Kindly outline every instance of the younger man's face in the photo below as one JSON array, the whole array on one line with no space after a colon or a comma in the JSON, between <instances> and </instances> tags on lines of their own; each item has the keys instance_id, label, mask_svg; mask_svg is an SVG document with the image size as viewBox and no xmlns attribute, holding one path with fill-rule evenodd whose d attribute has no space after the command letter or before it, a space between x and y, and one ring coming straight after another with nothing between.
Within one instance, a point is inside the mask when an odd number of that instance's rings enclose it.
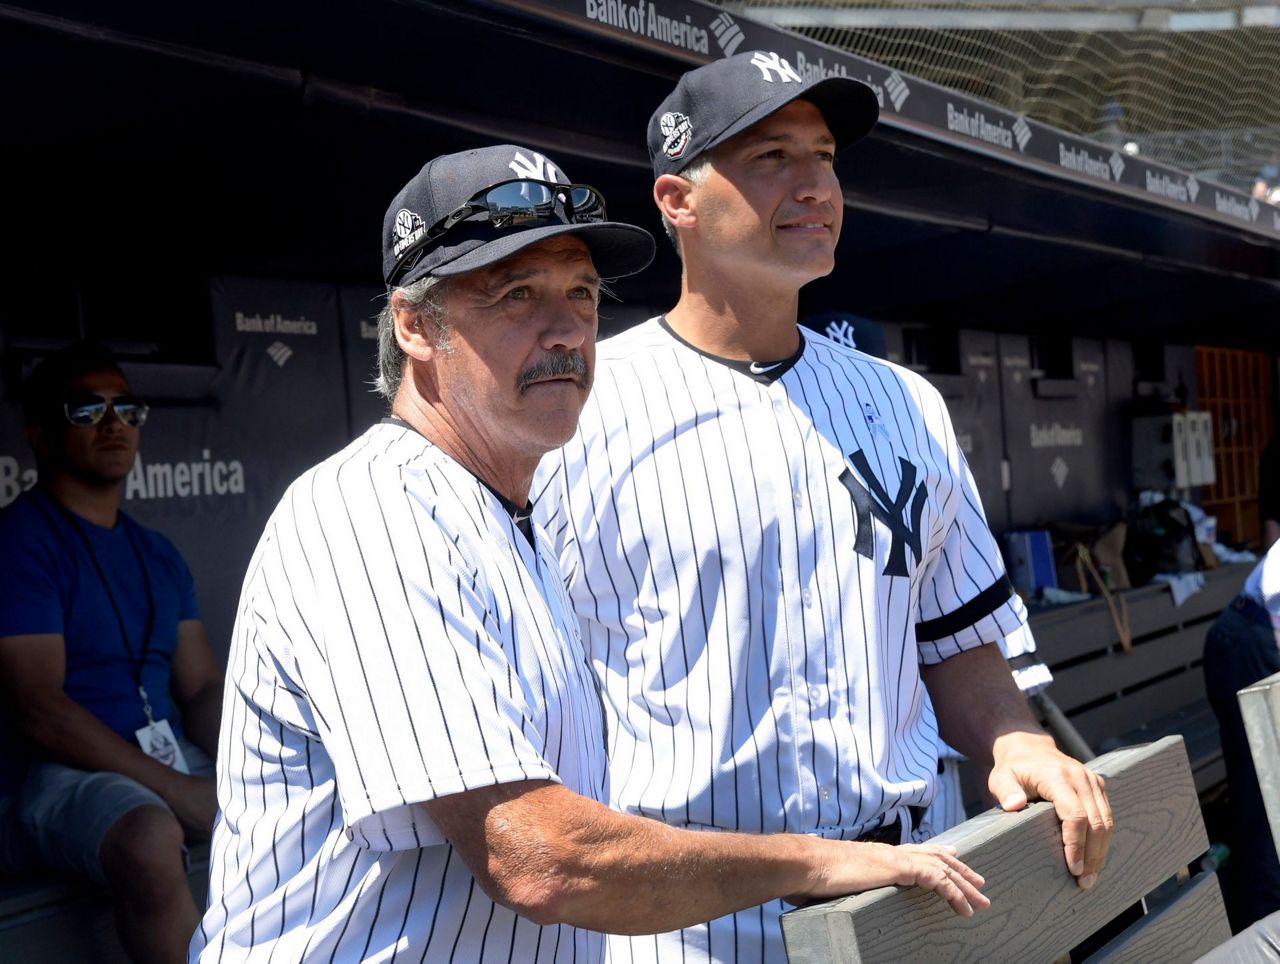
<instances>
[{"instance_id":1,"label":"younger man's face","mask_svg":"<svg viewBox=\"0 0 1280 964\"><path fill-rule=\"evenodd\" d=\"M792 289L833 271L835 246L842 226L843 200L834 168L835 142L817 106L797 99L714 149L706 179L692 189L696 205L697 229L689 240L711 259L732 261L745 277L775 276L779 284Z\"/></svg>"}]
</instances>

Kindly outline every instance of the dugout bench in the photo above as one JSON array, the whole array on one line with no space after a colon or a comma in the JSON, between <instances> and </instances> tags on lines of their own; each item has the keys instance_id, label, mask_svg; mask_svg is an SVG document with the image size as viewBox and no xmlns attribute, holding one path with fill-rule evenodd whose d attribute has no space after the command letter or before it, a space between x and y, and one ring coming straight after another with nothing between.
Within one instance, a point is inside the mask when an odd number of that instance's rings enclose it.
<instances>
[{"instance_id":1,"label":"dugout bench","mask_svg":"<svg viewBox=\"0 0 1280 964\"><path fill-rule=\"evenodd\" d=\"M1177 734L1183 737L1198 793L1204 795L1226 780L1216 719L1207 700L1202 668L1204 639L1213 621L1240 590L1253 564L1224 565L1205 572L1205 587L1175 608L1169 588L1159 583L1117 594L1127 611L1133 651L1126 653L1106 602L1102 598L1032 614L1030 622L1037 642L1037 656L1048 665L1055 679L1046 692L1087 744L1097 753Z\"/></svg>"}]
</instances>

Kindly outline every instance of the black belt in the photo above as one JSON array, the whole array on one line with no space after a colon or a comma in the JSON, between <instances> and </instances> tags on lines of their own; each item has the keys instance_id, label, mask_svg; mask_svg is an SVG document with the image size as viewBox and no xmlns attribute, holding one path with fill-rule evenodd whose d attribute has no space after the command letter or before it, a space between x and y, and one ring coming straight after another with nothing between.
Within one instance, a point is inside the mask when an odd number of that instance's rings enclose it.
<instances>
[{"instance_id":1,"label":"black belt","mask_svg":"<svg viewBox=\"0 0 1280 964\"><path fill-rule=\"evenodd\" d=\"M896 845L903 842L902 822L896 816L893 820L874 829L863 833L857 838L857 842L872 842ZM907 808L910 814L912 830L919 825L925 811L924 807L912 806ZM910 833L905 835L910 841Z\"/></svg>"},{"instance_id":2,"label":"black belt","mask_svg":"<svg viewBox=\"0 0 1280 964\"><path fill-rule=\"evenodd\" d=\"M864 833L857 838L857 842L872 842L896 845L902 842L902 831L900 819L895 818L892 822L883 825L873 830Z\"/></svg>"}]
</instances>

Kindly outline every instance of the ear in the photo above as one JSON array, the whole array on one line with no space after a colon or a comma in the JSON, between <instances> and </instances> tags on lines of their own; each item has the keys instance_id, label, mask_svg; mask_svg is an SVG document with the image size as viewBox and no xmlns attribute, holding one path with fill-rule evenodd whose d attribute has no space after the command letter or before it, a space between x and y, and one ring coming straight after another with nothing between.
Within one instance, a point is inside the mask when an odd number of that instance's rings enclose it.
<instances>
[{"instance_id":1,"label":"ear","mask_svg":"<svg viewBox=\"0 0 1280 964\"><path fill-rule=\"evenodd\" d=\"M392 295L391 304L394 321L395 336L403 351L411 358L418 361L429 361L437 353L435 328L423 321L417 308L406 300L398 288Z\"/></svg>"},{"instance_id":2,"label":"ear","mask_svg":"<svg viewBox=\"0 0 1280 964\"><path fill-rule=\"evenodd\" d=\"M665 174L658 177L654 183L653 194L654 200L661 214L677 228L690 228L697 222L693 195L697 187L690 181L678 175Z\"/></svg>"},{"instance_id":3,"label":"ear","mask_svg":"<svg viewBox=\"0 0 1280 964\"><path fill-rule=\"evenodd\" d=\"M48 462L50 455L50 450L47 427L38 423L24 426L24 434L28 444L35 454L38 462Z\"/></svg>"}]
</instances>

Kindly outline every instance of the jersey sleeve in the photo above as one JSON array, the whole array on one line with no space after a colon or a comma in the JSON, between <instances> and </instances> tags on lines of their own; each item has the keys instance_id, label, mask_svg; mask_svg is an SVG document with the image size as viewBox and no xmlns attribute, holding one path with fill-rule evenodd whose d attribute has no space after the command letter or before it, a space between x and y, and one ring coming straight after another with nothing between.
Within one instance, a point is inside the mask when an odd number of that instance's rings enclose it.
<instances>
[{"instance_id":1,"label":"jersey sleeve","mask_svg":"<svg viewBox=\"0 0 1280 964\"><path fill-rule=\"evenodd\" d=\"M538 679L531 667L517 667L498 635L493 597L480 568L467 558L466 539L445 530L434 516L441 505L456 496L396 484L343 493L345 505L326 498L320 502L338 513L307 517L317 502L295 493L295 518L304 538L290 533L288 517L277 528L281 537L273 598L290 592L288 573L309 571L314 577L305 603L285 615L280 641L293 656L322 743L331 759L348 831L358 843L375 850L414 848L444 841L420 803L471 789L515 781L560 779L545 758L529 681ZM319 613L319 619L303 619L303 611Z\"/></svg>"},{"instance_id":2,"label":"jersey sleeve","mask_svg":"<svg viewBox=\"0 0 1280 964\"><path fill-rule=\"evenodd\" d=\"M1268 551L1261 564L1260 582L1259 589L1262 600L1276 634L1280 639L1280 541L1277 541Z\"/></svg>"},{"instance_id":3,"label":"jersey sleeve","mask_svg":"<svg viewBox=\"0 0 1280 964\"><path fill-rule=\"evenodd\" d=\"M57 559L59 554L56 542L61 536L28 504L17 503L0 515L0 587L0 637L65 632L65 611L64 588L58 570Z\"/></svg>"},{"instance_id":4,"label":"jersey sleeve","mask_svg":"<svg viewBox=\"0 0 1280 964\"><path fill-rule=\"evenodd\" d=\"M957 509L947 528L941 548L932 560L921 589L920 618L915 631L921 659L925 664L938 663L965 650L1018 634L1026 622L1026 610L1008 579L998 545L987 524L972 475L963 456L956 447L957 483L953 497L957 500ZM952 434L949 444L956 445Z\"/></svg>"}]
</instances>

